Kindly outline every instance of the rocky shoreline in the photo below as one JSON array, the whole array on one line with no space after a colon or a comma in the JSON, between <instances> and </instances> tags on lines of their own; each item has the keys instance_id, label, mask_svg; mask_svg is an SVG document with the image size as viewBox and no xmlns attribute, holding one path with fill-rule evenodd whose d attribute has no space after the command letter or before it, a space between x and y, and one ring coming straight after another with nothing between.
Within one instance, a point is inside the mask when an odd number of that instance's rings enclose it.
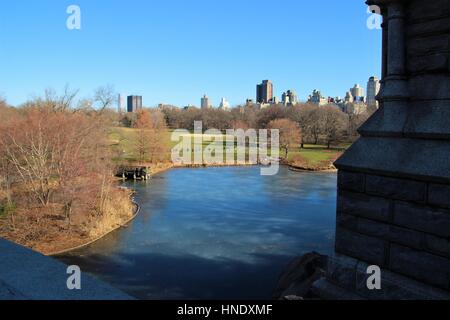
<instances>
[{"instance_id":1,"label":"rocky shoreline","mask_svg":"<svg viewBox=\"0 0 450 320\"><path fill-rule=\"evenodd\" d=\"M274 292L272 298L275 300L294 300L321 299L313 293L311 289L314 283L325 276L327 267L327 257L314 252L313 252L297 258L290 263L281 274L278 283L277 287Z\"/></svg>"}]
</instances>

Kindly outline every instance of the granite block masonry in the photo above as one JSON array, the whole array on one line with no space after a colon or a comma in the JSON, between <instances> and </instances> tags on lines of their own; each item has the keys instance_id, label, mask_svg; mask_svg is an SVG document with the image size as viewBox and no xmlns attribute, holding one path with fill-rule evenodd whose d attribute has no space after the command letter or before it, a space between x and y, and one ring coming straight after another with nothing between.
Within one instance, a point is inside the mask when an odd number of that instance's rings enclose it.
<instances>
[{"instance_id":1,"label":"granite block masonry","mask_svg":"<svg viewBox=\"0 0 450 320\"><path fill-rule=\"evenodd\" d=\"M450 0L369 0L366 4L379 6L383 17L383 31L382 73L381 90L377 98L381 107L360 129L361 138L334 164L339 169L336 247L337 253L363 263L376 264L391 275L398 275L400 285L408 279L446 292L450 290ZM399 298L398 289L390 288L392 292L384 292L381 296L386 299ZM358 293L365 297L364 288L360 288ZM404 295L400 298L417 298ZM341 286L348 288L348 283Z\"/></svg>"}]
</instances>

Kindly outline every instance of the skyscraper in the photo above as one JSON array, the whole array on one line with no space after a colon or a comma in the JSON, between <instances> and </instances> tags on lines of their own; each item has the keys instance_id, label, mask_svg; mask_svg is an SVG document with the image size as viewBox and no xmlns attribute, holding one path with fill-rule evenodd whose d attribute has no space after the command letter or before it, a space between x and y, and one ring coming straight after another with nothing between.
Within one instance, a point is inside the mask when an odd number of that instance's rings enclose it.
<instances>
[{"instance_id":1,"label":"skyscraper","mask_svg":"<svg viewBox=\"0 0 450 320\"><path fill-rule=\"evenodd\" d=\"M345 102L346 103L352 103L354 102L354 98L351 92L352 91L348 91L347 93L346 91Z\"/></svg>"},{"instance_id":2,"label":"skyscraper","mask_svg":"<svg viewBox=\"0 0 450 320\"><path fill-rule=\"evenodd\" d=\"M363 103L365 99L364 94L364 90L359 84L355 84L355 86L354 87L350 89L351 95L353 96L354 102L355 103Z\"/></svg>"},{"instance_id":3,"label":"skyscraper","mask_svg":"<svg viewBox=\"0 0 450 320\"><path fill-rule=\"evenodd\" d=\"M328 99L324 98L321 93L320 91L315 89L311 95L309 97L308 102L315 105L322 106L323 106L328 104Z\"/></svg>"},{"instance_id":4,"label":"skyscraper","mask_svg":"<svg viewBox=\"0 0 450 320\"><path fill-rule=\"evenodd\" d=\"M380 90L380 82L378 78L374 76L370 77L367 86L367 105L370 107L378 107L378 101L376 100L376 96L377 96Z\"/></svg>"},{"instance_id":5,"label":"skyscraper","mask_svg":"<svg viewBox=\"0 0 450 320\"><path fill-rule=\"evenodd\" d=\"M227 111L231 108L229 107L231 107L229 102L224 98L222 98L219 108L219 109Z\"/></svg>"},{"instance_id":6,"label":"skyscraper","mask_svg":"<svg viewBox=\"0 0 450 320\"><path fill-rule=\"evenodd\" d=\"M298 103L298 99L295 91L291 90L286 91L288 92L283 93L282 97L282 101L284 105L295 105Z\"/></svg>"},{"instance_id":7,"label":"skyscraper","mask_svg":"<svg viewBox=\"0 0 450 320\"><path fill-rule=\"evenodd\" d=\"M269 80L264 80L262 83L257 85L257 100L256 98L257 103L268 103L272 101L273 97L273 85L271 81Z\"/></svg>"},{"instance_id":8,"label":"skyscraper","mask_svg":"<svg viewBox=\"0 0 450 320\"><path fill-rule=\"evenodd\" d=\"M127 97L127 111L130 113L138 112L138 111L142 110L143 106L142 101L142 96L133 96L133 95Z\"/></svg>"},{"instance_id":9,"label":"skyscraper","mask_svg":"<svg viewBox=\"0 0 450 320\"><path fill-rule=\"evenodd\" d=\"M124 98L120 93L118 96L118 113L121 113L125 111L124 105L125 103Z\"/></svg>"},{"instance_id":10,"label":"skyscraper","mask_svg":"<svg viewBox=\"0 0 450 320\"><path fill-rule=\"evenodd\" d=\"M210 101L210 100L206 94L201 98L201 109L210 109L212 106L211 102Z\"/></svg>"}]
</instances>

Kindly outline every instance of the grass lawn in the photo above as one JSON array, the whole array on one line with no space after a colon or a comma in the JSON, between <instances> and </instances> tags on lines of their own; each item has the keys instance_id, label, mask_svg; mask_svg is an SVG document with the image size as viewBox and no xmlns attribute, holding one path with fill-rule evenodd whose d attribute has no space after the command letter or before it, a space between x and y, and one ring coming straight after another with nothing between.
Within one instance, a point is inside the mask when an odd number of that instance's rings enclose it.
<instances>
[{"instance_id":1,"label":"grass lawn","mask_svg":"<svg viewBox=\"0 0 450 320\"><path fill-rule=\"evenodd\" d=\"M290 161L294 160L296 156L300 155L304 159L308 162L309 165L314 166L319 164L323 162L330 161L334 159L346 149L346 146L342 146L328 150L326 146L318 145L305 145L304 149L296 148L292 151L290 151L288 159Z\"/></svg>"},{"instance_id":2,"label":"grass lawn","mask_svg":"<svg viewBox=\"0 0 450 320\"><path fill-rule=\"evenodd\" d=\"M329 150L324 145L305 145L304 149L296 148L292 149L289 154L289 161L294 160L296 156L300 155L309 165L314 166L324 162L329 161L334 158L343 151L349 147L348 143ZM135 146L134 142L136 138L136 130L131 128L115 127L110 129L109 137L111 145L118 154L122 154L121 159L116 160L136 161L136 157L134 153ZM206 149L213 141L203 141L203 149ZM171 142L171 148L175 147L179 142ZM284 155L284 151L280 150L280 155ZM190 137L194 137L192 133ZM230 137L226 138L230 140Z\"/></svg>"}]
</instances>

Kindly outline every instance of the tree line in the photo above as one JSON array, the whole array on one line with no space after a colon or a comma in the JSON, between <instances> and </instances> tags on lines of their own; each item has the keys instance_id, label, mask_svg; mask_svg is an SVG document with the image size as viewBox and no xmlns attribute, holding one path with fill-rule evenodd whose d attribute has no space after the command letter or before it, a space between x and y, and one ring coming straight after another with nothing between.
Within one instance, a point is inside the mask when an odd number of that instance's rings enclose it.
<instances>
[{"instance_id":1,"label":"tree line","mask_svg":"<svg viewBox=\"0 0 450 320\"><path fill-rule=\"evenodd\" d=\"M282 125L295 131L293 123L300 129L299 139L302 148L305 144L325 144L330 148L332 145L344 142L353 142L358 136L357 130L370 116L372 112L367 112L362 114L350 115L342 111L336 105L319 106L308 104L299 104L295 106L274 105L267 108L261 109L251 106L240 106L229 111L214 109L203 110L195 108L180 109L175 107L166 106L161 109L164 114L168 126L172 129L183 129L194 130L194 121L202 121L204 130L212 129L212 128L221 130L232 129L246 129L250 128L259 129L266 129L273 126L273 121L280 120L286 120L282 122L278 121L278 126ZM277 129L287 129L281 127Z\"/></svg>"}]
</instances>

